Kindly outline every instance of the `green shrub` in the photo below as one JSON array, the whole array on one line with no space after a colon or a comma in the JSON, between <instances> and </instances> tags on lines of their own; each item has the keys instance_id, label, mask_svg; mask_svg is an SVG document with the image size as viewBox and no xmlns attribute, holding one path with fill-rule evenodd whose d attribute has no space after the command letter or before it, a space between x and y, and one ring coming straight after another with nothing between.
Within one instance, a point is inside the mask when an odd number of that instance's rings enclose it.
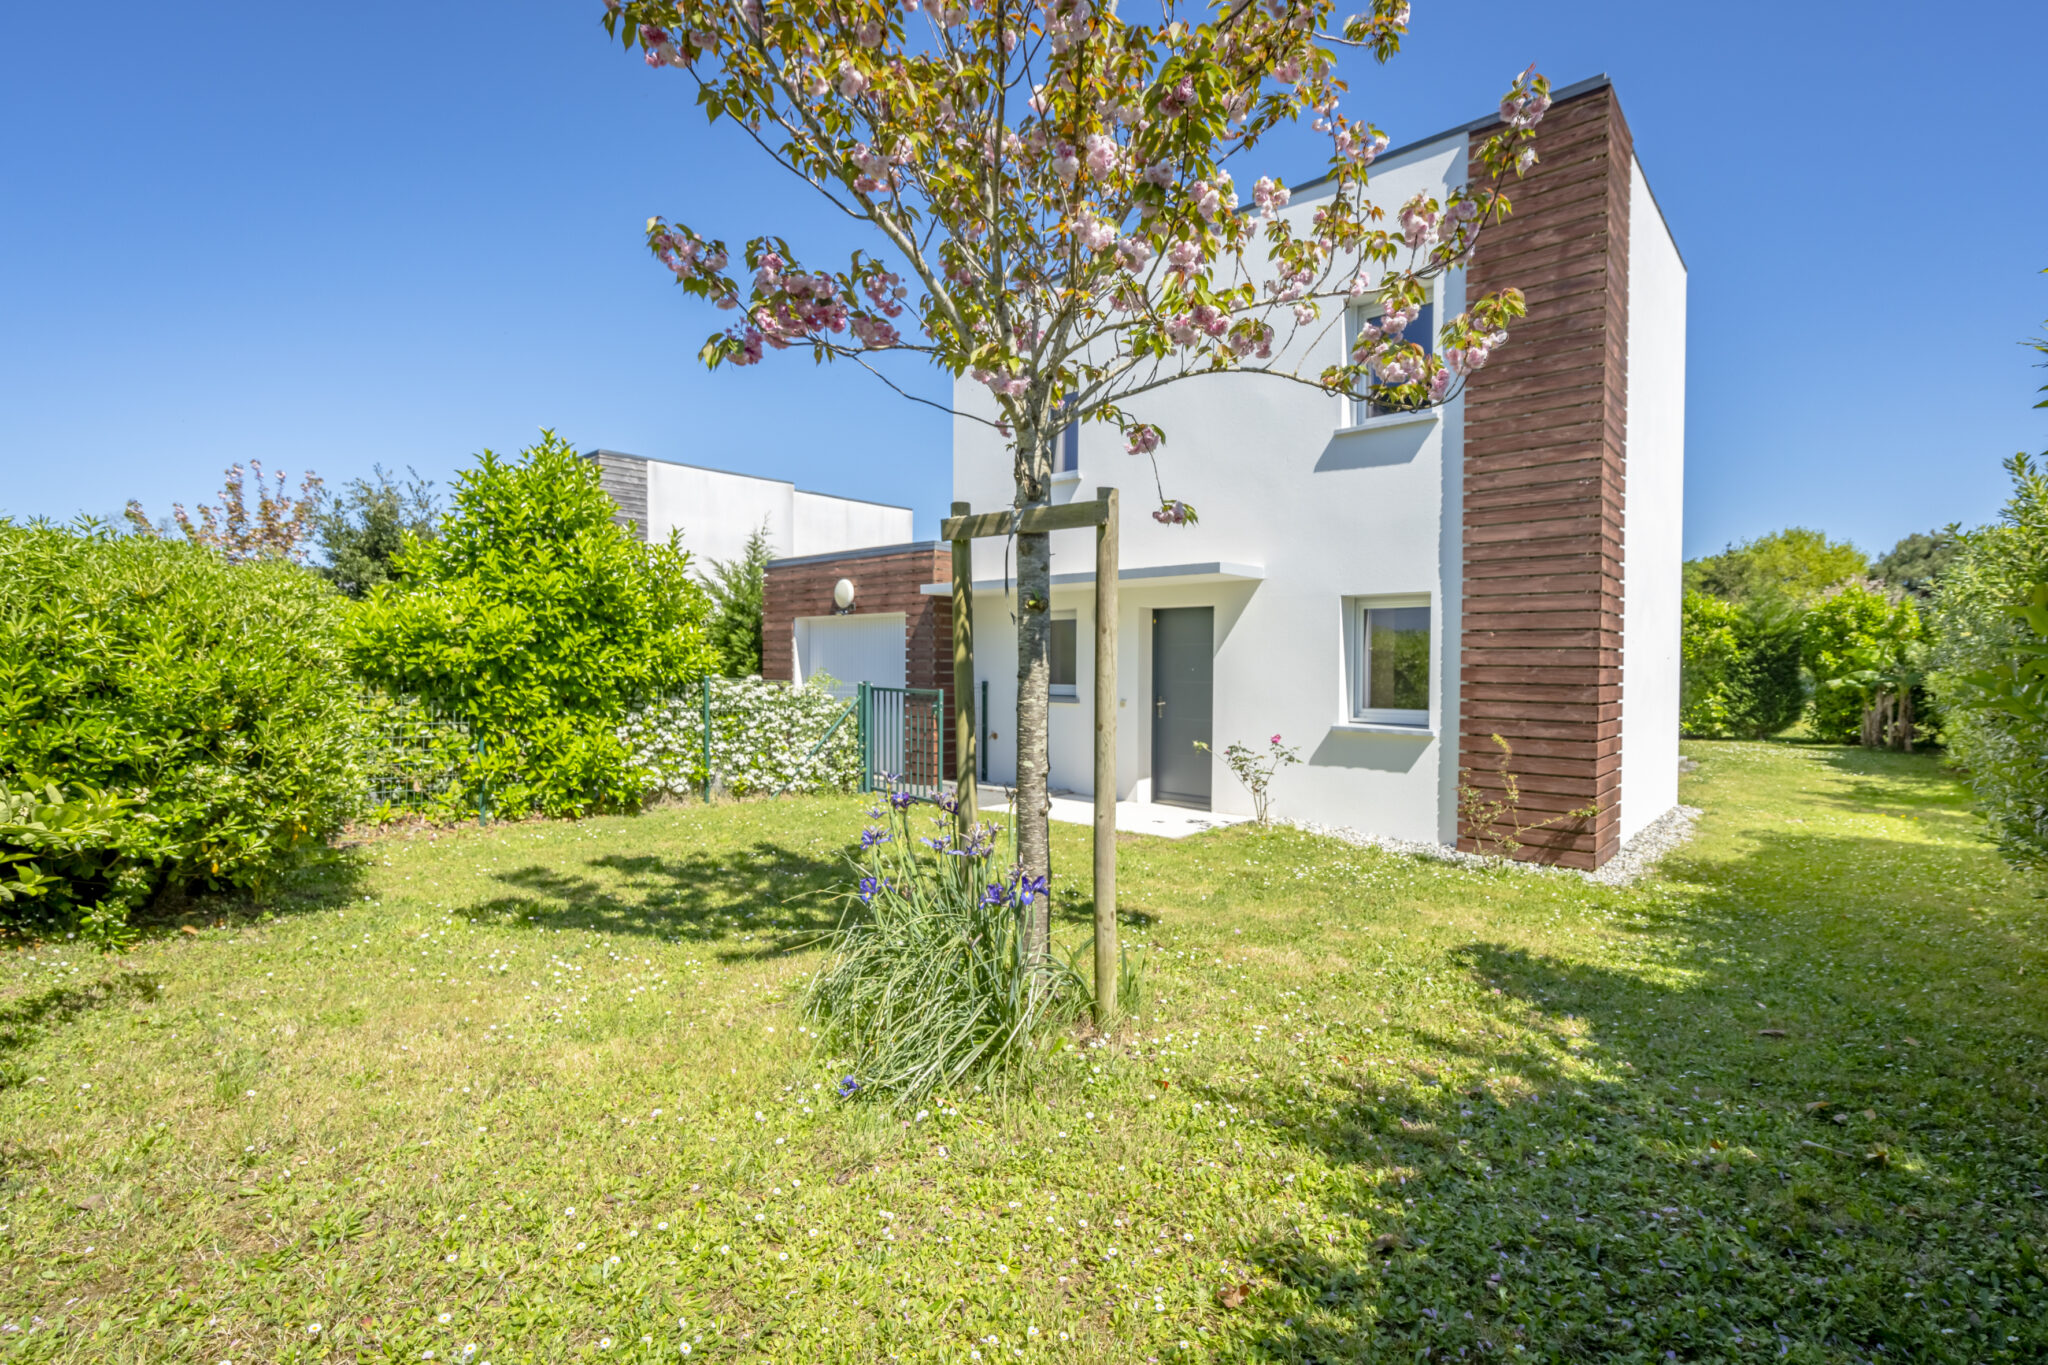
<instances>
[{"instance_id":1,"label":"green shrub","mask_svg":"<svg viewBox=\"0 0 2048 1365\"><path fill-rule=\"evenodd\" d=\"M539 812L560 815L633 806L643 789L618 728L632 707L678 691L713 668L717 660L706 639L707 600L679 543L641 544L613 521L614 505L599 485L597 468L550 432L513 462L487 451L457 480L452 509L433 541L411 537L395 562L397 578L374 589L351 616L347 653L359 676L466 722L477 745L471 780L484 785L492 811L510 816Z\"/></svg>"},{"instance_id":2,"label":"green shrub","mask_svg":"<svg viewBox=\"0 0 2048 1365\"><path fill-rule=\"evenodd\" d=\"M1953 756L1965 769L1978 802L2003 853L2018 865L2048 869L2048 476L2024 455L2007 462L2016 487L1999 524L1963 534L1957 553L1936 584L1930 615L1934 638L1929 684L1944 709L1944 737Z\"/></svg>"},{"instance_id":3,"label":"green shrub","mask_svg":"<svg viewBox=\"0 0 2048 1365\"><path fill-rule=\"evenodd\" d=\"M1682 611L1681 650L1681 730L1692 737L1766 738L1778 734L1796 721L1807 699L1802 669L1801 612L1782 599L1766 598L1742 606L1694 590L1685 594Z\"/></svg>"},{"instance_id":4,"label":"green shrub","mask_svg":"<svg viewBox=\"0 0 2048 1365\"><path fill-rule=\"evenodd\" d=\"M860 728L851 703L830 693L818 678L799 686L755 678L709 679L711 716L711 774L715 786L734 796L774 795L787 792L852 791L863 775ZM705 780L704 695L696 688L634 711L620 729L648 789L682 797L701 792Z\"/></svg>"},{"instance_id":5,"label":"green shrub","mask_svg":"<svg viewBox=\"0 0 2048 1365\"><path fill-rule=\"evenodd\" d=\"M713 561L707 586L714 608L709 630L711 641L718 654L720 671L727 677L742 678L757 675L762 671L765 594L765 572L773 554L763 527L752 531L739 559L728 562Z\"/></svg>"},{"instance_id":6,"label":"green shrub","mask_svg":"<svg viewBox=\"0 0 2048 1365\"><path fill-rule=\"evenodd\" d=\"M1730 689L1734 671L1742 656L1735 629L1739 611L1732 603L1701 591L1687 590L1682 598L1681 661L1681 732L1687 736L1717 738L1731 734L1732 715Z\"/></svg>"},{"instance_id":7,"label":"green shrub","mask_svg":"<svg viewBox=\"0 0 2048 1365\"><path fill-rule=\"evenodd\" d=\"M889 1097L901 1103L972 1080L1002 1081L1026 1066L1044 1030L1075 1018L1088 994L1079 976L1062 962L1031 960L1024 947L1024 915L1035 899L1048 894L1044 880L996 874L991 862L996 830L985 825L971 844L958 845L950 813L933 815L934 834L914 838L908 796L889 797L888 823L865 832L858 886L848 919L835 934L831 956L809 985L805 1009L821 1027L822 1043L854 1067L840 1088L843 1096Z\"/></svg>"},{"instance_id":8,"label":"green shrub","mask_svg":"<svg viewBox=\"0 0 2048 1365\"><path fill-rule=\"evenodd\" d=\"M1816 686L1811 700L1810 727L1815 738L1834 743L1857 743L1862 737L1865 711L1875 702L1880 677L1894 676L1906 664L1908 652L1924 635L1919 613L1912 599L1896 601L1863 581L1846 583L1824 595L1806 614L1802 632L1802 659Z\"/></svg>"},{"instance_id":9,"label":"green shrub","mask_svg":"<svg viewBox=\"0 0 2048 1365\"><path fill-rule=\"evenodd\" d=\"M338 644L339 598L311 572L274 558L236 565L195 544L0 521L0 779L19 799L54 785L86 794L36 803L64 809L35 819L78 845L81 829L100 831L52 864L44 834L10 846L34 851L42 873L77 879L69 889L36 898L96 919L95 932L109 928L140 898L163 891L256 890L267 885L351 814L361 795L358 732ZM133 803L131 816L109 821L108 800Z\"/></svg>"},{"instance_id":10,"label":"green shrub","mask_svg":"<svg viewBox=\"0 0 2048 1365\"><path fill-rule=\"evenodd\" d=\"M24 925L52 932L72 925L90 941L117 947L132 935L126 924L130 910L148 890L148 865L132 855L149 846L155 822L135 808L139 802L82 787L70 798L54 783L38 791L13 791L0 781L0 915Z\"/></svg>"}]
</instances>

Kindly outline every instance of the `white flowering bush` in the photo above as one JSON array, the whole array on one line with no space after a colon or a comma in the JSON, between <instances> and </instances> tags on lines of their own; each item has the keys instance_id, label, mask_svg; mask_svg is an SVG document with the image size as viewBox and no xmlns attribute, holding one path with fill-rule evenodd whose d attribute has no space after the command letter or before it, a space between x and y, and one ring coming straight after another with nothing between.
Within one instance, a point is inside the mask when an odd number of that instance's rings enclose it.
<instances>
[{"instance_id":1,"label":"white flowering bush","mask_svg":"<svg viewBox=\"0 0 2048 1365\"><path fill-rule=\"evenodd\" d=\"M855 789L862 777L859 729L849 703L816 684L796 686L756 678L711 680L711 774L714 784L737 796ZM703 692L695 688L632 713L618 731L636 769L644 772L649 791L685 795L701 791L705 780Z\"/></svg>"}]
</instances>

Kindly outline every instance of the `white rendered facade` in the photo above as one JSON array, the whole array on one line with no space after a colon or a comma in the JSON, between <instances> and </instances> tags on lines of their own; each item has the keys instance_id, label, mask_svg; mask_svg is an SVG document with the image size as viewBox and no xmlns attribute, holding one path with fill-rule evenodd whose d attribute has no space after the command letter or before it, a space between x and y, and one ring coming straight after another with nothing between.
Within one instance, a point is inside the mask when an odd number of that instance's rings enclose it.
<instances>
[{"instance_id":1,"label":"white rendered facade","mask_svg":"<svg viewBox=\"0 0 2048 1365\"><path fill-rule=\"evenodd\" d=\"M1349 826L1375 834L1445 843L1457 840L1466 417L1463 397L1435 411L1352 421L1344 400L1278 378L1228 373L1191 379L1125 404L1133 420L1157 422L1167 434L1157 458L1165 493L1198 509L1199 525L1159 525L1152 469L1107 425L1081 429L1078 470L1056 477L1054 502L1092 498L1098 485L1121 489L1118 798L1153 798L1151 612L1180 605L1214 608L1212 748L1241 742L1259 750L1277 733L1304 759L1273 782L1275 816ZM1683 466L1685 271L1639 170L1632 165L1630 267L1640 291L1630 312L1621 810L1624 838L1676 803L1678 562ZM1079 653L1071 701L1055 696L1050 717L1051 786L1083 795L1092 791L1093 531L1054 533L1052 611L1074 614ZM1014 552L1001 539L974 543L976 677L988 683L988 779L1015 781ZM1356 640L1360 606L1428 607L1427 709L1399 724L1359 715ZM1464 129L1384 158L1372 169L1372 199L1389 207L1420 191L1440 198L1465 181L1468 135ZM988 424L962 417L954 425L954 497L984 512L1013 502L1009 450ZM1339 360L1345 341L1342 319L1302 331L1299 372L1311 376ZM1217 758L1210 772L1211 809L1246 815L1251 799ZM1466 305L1461 270L1437 281L1433 317L1439 323ZM984 387L963 380L954 401L965 413L994 414ZM1301 225L1321 200L1312 186L1284 211Z\"/></svg>"}]
</instances>

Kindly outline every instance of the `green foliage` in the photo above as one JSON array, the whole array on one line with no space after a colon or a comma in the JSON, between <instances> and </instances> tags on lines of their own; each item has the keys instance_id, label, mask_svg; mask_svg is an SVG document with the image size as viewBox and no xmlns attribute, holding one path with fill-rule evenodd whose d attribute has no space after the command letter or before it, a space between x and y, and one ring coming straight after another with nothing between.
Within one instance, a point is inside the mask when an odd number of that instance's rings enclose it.
<instances>
[{"instance_id":1,"label":"green foliage","mask_svg":"<svg viewBox=\"0 0 2048 1365\"><path fill-rule=\"evenodd\" d=\"M821 1026L824 1045L854 1066L842 1092L905 1102L972 1080L999 1081L1013 1076L1029 1061L1046 1029L1072 1020L1088 997L1078 974L1054 959L1034 960L1025 947L1025 917L1033 900L1050 894L1043 880L992 876L993 826L984 826L969 845L958 846L950 813L933 814L934 836L914 839L908 797L891 797L887 828L871 828L864 840L856 907L834 936L831 957L810 982L805 1010Z\"/></svg>"},{"instance_id":2,"label":"green foliage","mask_svg":"<svg viewBox=\"0 0 2048 1365\"><path fill-rule=\"evenodd\" d=\"M727 562L715 561L705 584L712 601L713 611L709 629L710 641L717 652L720 672L731 679L759 675L762 668L766 568L773 555L763 526L752 531L739 559Z\"/></svg>"},{"instance_id":3,"label":"green foliage","mask_svg":"<svg viewBox=\"0 0 2048 1365\"><path fill-rule=\"evenodd\" d=\"M365 733L365 817L379 824L411 816L443 821L479 815L479 792L468 777L474 749L467 724L436 713L415 698L393 696L371 687L360 692L359 707Z\"/></svg>"},{"instance_id":4,"label":"green foliage","mask_svg":"<svg viewBox=\"0 0 2048 1365\"><path fill-rule=\"evenodd\" d=\"M1735 629L1740 610L1726 600L1695 590L1686 590L1682 600L1680 733L1696 737L1724 737L1732 733L1731 682L1742 655Z\"/></svg>"},{"instance_id":5,"label":"green foliage","mask_svg":"<svg viewBox=\"0 0 2048 1365\"><path fill-rule=\"evenodd\" d=\"M2007 463L2015 488L1998 524L1964 534L1957 555L1937 587L1930 612L1935 634L1930 683L1945 709L1945 736L1955 758L1961 763L2001 850L2016 864L2048 869L2048 476L2027 456L2017 454Z\"/></svg>"},{"instance_id":6,"label":"green foliage","mask_svg":"<svg viewBox=\"0 0 2048 1365\"><path fill-rule=\"evenodd\" d=\"M1833 541L1820 531L1793 526L1726 549L1720 554L1686 562L1683 571L1686 590L1702 592L1742 605L1766 601L1782 601L1803 606L1818 598L1825 590L1845 580L1862 577L1870 570L1866 557L1850 543Z\"/></svg>"},{"instance_id":7,"label":"green foliage","mask_svg":"<svg viewBox=\"0 0 2048 1365\"><path fill-rule=\"evenodd\" d=\"M61 790L15 824L43 826L13 846L35 852L40 876L65 876L69 886L37 893L38 901L84 917L90 933L111 936L127 908L155 891L261 890L349 816L359 797L358 733L348 690L334 685L343 672L337 629L342 602L315 575L274 557L237 565L194 543L0 521L0 781L17 793Z\"/></svg>"},{"instance_id":8,"label":"green foliage","mask_svg":"<svg viewBox=\"0 0 2048 1365\"><path fill-rule=\"evenodd\" d=\"M1780 599L1764 598L1741 606L1697 591L1688 591L1683 599L1681 641L1681 730L1689 736L1713 738L1765 738L1779 733L1796 721L1807 698L1801 668L1802 640L1800 612Z\"/></svg>"},{"instance_id":9,"label":"green foliage","mask_svg":"<svg viewBox=\"0 0 2048 1365\"><path fill-rule=\"evenodd\" d=\"M0 916L49 931L73 926L89 941L113 948L133 940L126 921L131 908L148 890L147 870L128 855L147 840L154 822L134 798L116 796L82 786L69 798L54 782L40 791L13 791L0 780Z\"/></svg>"},{"instance_id":10,"label":"green foliage","mask_svg":"<svg viewBox=\"0 0 2048 1365\"><path fill-rule=\"evenodd\" d=\"M1960 530L1958 525L1952 525L1930 533L1914 533L1903 538L1871 567L1872 575L1885 584L1923 599L1931 596L1936 581L1954 557L1959 547Z\"/></svg>"},{"instance_id":11,"label":"green foliage","mask_svg":"<svg viewBox=\"0 0 2048 1365\"><path fill-rule=\"evenodd\" d=\"M1803 625L1802 661L1815 682L1809 722L1815 738L1834 743L1857 743L1861 739L1865 712L1877 701L1879 692L1896 690L1912 650L1924 637L1920 616L1912 598L1895 601L1866 582L1851 582L1823 596L1806 614Z\"/></svg>"},{"instance_id":12,"label":"green foliage","mask_svg":"<svg viewBox=\"0 0 2048 1365\"><path fill-rule=\"evenodd\" d=\"M318 570L348 597L360 599L393 576L393 565L409 536L430 540L437 532L439 508L430 483L408 469L409 479L401 485L380 465L373 467L373 479L352 479L341 493L324 501L314 526L326 562Z\"/></svg>"},{"instance_id":13,"label":"green foliage","mask_svg":"<svg viewBox=\"0 0 2048 1365\"><path fill-rule=\"evenodd\" d=\"M468 723L477 745L472 774L497 814L568 814L633 806L643 792L618 729L631 708L685 687L716 664L705 630L709 604L678 541L643 545L613 522L613 504L598 483L598 470L551 432L512 462L487 451L457 481L452 508L435 539L410 541L396 561L398 577L373 590L352 616L346 647L358 675Z\"/></svg>"},{"instance_id":14,"label":"green foliage","mask_svg":"<svg viewBox=\"0 0 2048 1365\"><path fill-rule=\"evenodd\" d=\"M802 687L755 677L710 680L711 778L714 788L735 797L855 789L863 773L860 728L851 702L831 694L820 675ZM704 695L696 688L635 711L620 728L646 789L684 797L702 792L705 782Z\"/></svg>"}]
</instances>

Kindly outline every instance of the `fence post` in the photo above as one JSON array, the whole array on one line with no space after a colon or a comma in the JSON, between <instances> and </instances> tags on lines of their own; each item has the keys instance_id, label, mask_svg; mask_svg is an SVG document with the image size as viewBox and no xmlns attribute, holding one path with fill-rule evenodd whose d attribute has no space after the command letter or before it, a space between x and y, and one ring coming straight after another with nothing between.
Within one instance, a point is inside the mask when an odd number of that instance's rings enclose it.
<instances>
[{"instance_id":1,"label":"fence post","mask_svg":"<svg viewBox=\"0 0 2048 1365\"><path fill-rule=\"evenodd\" d=\"M702 749L705 771L703 787L703 801L708 804L712 798L712 744L711 721L711 679L707 673L702 680Z\"/></svg>"},{"instance_id":2,"label":"fence post","mask_svg":"<svg viewBox=\"0 0 2048 1365\"><path fill-rule=\"evenodd\" d=\"M979 742L977 751L979 760L979 780L985 784L988 779L988 700L989 684L987 679L979 681L980 707L978 712L979 728Z\"/></svg>"},{"instance_id":3,"label":"fence post","mask_svg":"<svg viewBox=\"0 0 2048 1365\"><path fill-rule=\"evenodd\" d=\"M868 683L862 682L857 684L856 704L858 708L857 725L861 755L861 768L859 790L863 795L871 791L871 729L869 721Z\"/></svg>"}]
</instances>

